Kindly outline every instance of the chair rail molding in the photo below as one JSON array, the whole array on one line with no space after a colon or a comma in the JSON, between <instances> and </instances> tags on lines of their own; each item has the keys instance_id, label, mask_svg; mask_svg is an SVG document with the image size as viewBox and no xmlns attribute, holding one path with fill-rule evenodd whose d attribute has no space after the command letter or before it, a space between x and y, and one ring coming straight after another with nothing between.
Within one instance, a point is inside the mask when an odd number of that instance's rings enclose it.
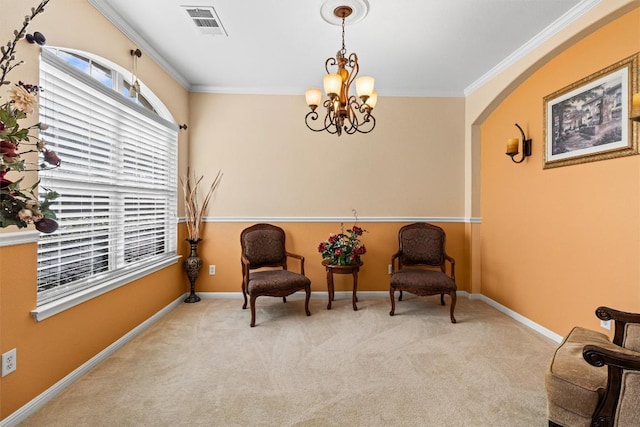
<instances>
[{"instance_id":1,"label":"chair rail molding","mask_svg":"<svg viewBox=\"0 0 640 427\"><path fill-rule=\"evenodd\" d=\"M22 231L14 232L0 233L0 247L11 246L15 245L31 243L36 243L38 240L41 232L33 230L34 231Z\"/></svg>"},{"instance_id":2,"label":"chair rail molding","mask_svg":"<svg viewBox=\"0 0 640 427\"><path fill-rule=\"evenodd\" d=\"M248 216L246 217L239 216L237 217L203 217L204 222L223 223L275 222L284 223L343 223L354 222L354 216L336 217L259 217ZM393 223L416 222L455 223L462 223L481 224L481 218L477 217L362 217L358 216L357 221L361 223ZM185 222L185 217L180 217L178 222Z\"/></svg>"}]
</instances>

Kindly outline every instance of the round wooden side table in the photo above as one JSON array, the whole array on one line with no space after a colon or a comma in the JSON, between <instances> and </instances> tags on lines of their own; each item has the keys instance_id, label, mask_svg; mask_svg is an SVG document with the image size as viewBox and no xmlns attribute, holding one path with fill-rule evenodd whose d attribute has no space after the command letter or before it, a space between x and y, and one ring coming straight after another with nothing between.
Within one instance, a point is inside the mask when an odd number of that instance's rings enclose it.
<instances>
[{"instance_id":1,"label":"round wooden side table","mask_svg":"<svg viewBox=\"0 0 640 427\"><path fill-rule=\"evenodd\" d=\"M363 261L353 264L343 265L331 264L330 260L324 259L321 264L326 268L328 292L328 302L327 309L331 310L332 301L335 300L335 292L334 287L333 274L351 274L353 278L353 287L352 302L354 311L358 310L356 303L357 301L357 285L359 268L363 265Z\"/></svg>"}]
</instances>

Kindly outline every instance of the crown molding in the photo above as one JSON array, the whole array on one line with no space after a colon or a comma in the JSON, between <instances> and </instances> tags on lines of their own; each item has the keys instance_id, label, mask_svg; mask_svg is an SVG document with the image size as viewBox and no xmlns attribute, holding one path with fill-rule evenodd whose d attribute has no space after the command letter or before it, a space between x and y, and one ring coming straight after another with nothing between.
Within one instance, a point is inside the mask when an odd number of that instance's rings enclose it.
<instances>
[{"instance_id":1,"label":"crown molding","mask_svg":"<svg viewBox=\"0 0 640 427\"><path fill-rule=\"evenodd\" d=\"M190 91L196 93L224 94L247 95L261 95L284 96L298 96L303 97L304 93L299 88L247 87L227 87L203 85L194 85L190 87ZM384 97L409 97L413 98L417 97L432 98L462 98L465 96L463 92L453 91L405 90L401 90L385 89Z\"/></svg>"},{"instance_id":2,"label":"crown molding","mask_svg":"<svg viewBox=\"0 0 640 427\"><path fill-rule=\"evenodd\" d=\"M190 89L190 84L185 77L181 74L168 62L164 58L161 54L145 41L143 37L130 26L112 7L107 4L105 0L87 0L91 5L117 28L139 48L162 68L183 87L188 90Z\"/></svg>"},{"instance_id":3,"label":"crown molding","mask_svg":"<svg viewBox=\"0 0 640 427\"><path fill-rule=\"evenodd\" d=\"M494 78L521 59L525 57L535 49L551 38L570 24L577 20L586 13L601 3L601 0L583 0L572 8L551 24L495 66L482 76L467 87L464 91L465 97L469 95Z\"/></svg>"}]
</instances>

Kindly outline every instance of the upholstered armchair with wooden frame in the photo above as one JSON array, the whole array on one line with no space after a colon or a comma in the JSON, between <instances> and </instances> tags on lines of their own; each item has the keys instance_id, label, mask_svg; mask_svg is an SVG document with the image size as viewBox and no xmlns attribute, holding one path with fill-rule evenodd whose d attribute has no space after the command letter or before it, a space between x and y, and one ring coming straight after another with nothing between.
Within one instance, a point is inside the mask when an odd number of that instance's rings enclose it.
<instances>
[{"instance_id":1,"label":"upholstered armchair with wooden frame","mask_svg":"<svg viewBox=\"0 0 640 427\"><path fill-rule=\"evenodd\" d=\"M305 290L305 314L310 317L309 304L311 292L311 282L304 274L304 256L288 252L285 248L285 233L282 228L269 224L256 224L243 230L241 236L242 289L244 300L243 309L247 308L247 294L249 298L251 313L250 327L255 327L255 303L257 297L262 296L282 297L286 304L286 296L301 290ZM299 261L300 273L289 271L287 265L287 258L293 258ZM261 269L259 272L251 270Z\"/></svg>"},{"instance_id":2,"label":"upholstered armchair with wooden frame","mask_svg":"<svg viewBox=\"0 0 640 427\"><path fill-rule=\"evenodd\" d=\"M599 307L596 311L596 316L603 321L611 320L615 322L614 338L612 343L607 335L581 327L574 327L556 350L545 376L545 385L547 394L549 426L622 427L640 426L640 314L624 312L605 307Z\"/></svg>"},{"instance_id":3,"label":"upholstered armchair with wooden frame","mask_svg":"<svg viewBox=\"0 0 640 427\"><path fill-rule=\"evenodd\" d=\"M441 305L445 306L444 295L448 294L451 298L450 317L452 323L457 323L454 315L457 287L455 281L455 260L445 252L446 235L443 229L434 225L426 223L413 223L400 228L398 235L399 243L399 249L391 258L392 270L390 280L390 293L391 307L390 316L395 315L395 301L394 294L396 290L400 291L398 301L402 301L403 290L421 296L440 295ZM446 273L446 262L450 264L450 275Z\"/></svg>"}]
</instances>

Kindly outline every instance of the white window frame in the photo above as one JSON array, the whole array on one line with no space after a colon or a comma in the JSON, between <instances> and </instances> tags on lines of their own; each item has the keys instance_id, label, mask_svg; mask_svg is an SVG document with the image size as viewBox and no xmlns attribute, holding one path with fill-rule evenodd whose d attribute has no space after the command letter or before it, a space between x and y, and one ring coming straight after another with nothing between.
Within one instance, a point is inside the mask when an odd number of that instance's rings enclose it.
<instances>
[{"instance_id":1,"label":"white window frame","mask_svg":"<svg viewBox=\"0 0 640 427\"><path fill-rule=\"evenodd\" d=\"M93 92L96 99L105 99L112 104L124 106L122 110L147 122L154 122L161 126L170 138L175 134L175 142L165 155L169 157L168 168L165 179L168 183L164 198L170 207L170 213L164 216L164 234L160 234L162 253L149 256L140 261L134 261L128 264L123 263L126 219L124 212L124 203L120 203L120 212L109 207L109 223L113 216L117 217L113 237L109 231L108 255L109 263L116 263L116 267L71 283L70 290L58 293L57 290L39 292L38 307L31 312L35 319L39 321L159 270L176 263L180 257L176 253L177 241L177 137L178 127L173 119L168 120L123 96L118 89L119 84L114 88L108 88L102 83L68 64L56 56L55 51L48 51L46 47L42 52L41 67L41 74L46 70L63 73L78 81L78 87L86 87ZM61 169L40 173L41 187L47 187L57 191L56 183L65 188L76 188L91 194L105 190L97 184L87 184L82 182L81 176L72 182L69 178L70 174L64 170L64 156L61 155L62 161ZM122 81L123 70L115 64L84 52L69 51L113 70L113 81ZM141 84L141 91L152 106L164 116L169 111L148 88ZM45 101L41 106L41 121L47 125L47 113L52 101L47 101L46 84L40 98ZM124 148L132 146L131 135L117 135L114 140L116 144L124 144ZM41 235L38 246L45 245L47 240L55 238L55 233L51 235ZM151 177L149 199L153 203L154 185ZM137 197L131 195L131 185L127 185L129 189L124 191L133 202ZM111 200L118 196L115 188L113 193L109 193ZM148 240L157 246L157 236ZM64 227L64 218L60 218L61 231ZM50 133L54 141L53 148L55 152L55 133ZM47 139L48 130L40 133ZM118 132L122 132L122 124L118 123ZM125 149L119 148L115 151L122 153ZM56 171L63 173L56 178ZM146 249L143 243L139 248ZM68 285L60 285L61 289Z\"/></svg>"}]
</instances>

